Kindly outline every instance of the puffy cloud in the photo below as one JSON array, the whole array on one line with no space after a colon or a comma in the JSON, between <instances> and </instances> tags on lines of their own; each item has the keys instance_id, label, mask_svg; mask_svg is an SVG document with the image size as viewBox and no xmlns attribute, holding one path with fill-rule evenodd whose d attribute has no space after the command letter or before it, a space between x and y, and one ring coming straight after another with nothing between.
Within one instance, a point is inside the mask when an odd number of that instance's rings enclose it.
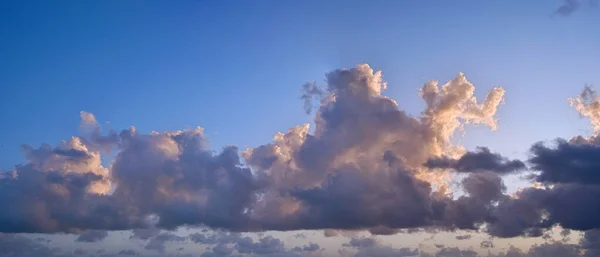
<instances>
[{"instance_id":1,"label":"puffy cloud","mask_svg":"<svg viewBox=\"0 0 600 257\"><path fill-rule=\"evenodd\" d=\"M327 95L323 96L315 120L315 133L309 133L308 125L298 126L285 133L277 133L273 143L250 149L243 154L248 163L255 170L266 174L270 182L269 190L265 191L258 204L264 208L256 208L252 214L268 228L281 230L326 228L337 229L372 229L376 234L378 229L386 228L388 233L397 228L408 228L432 225L443 218L443 210L436 209L446 188L441 175L427 171L422 165L430 156L440 156L445 153L459 151L450 142L453 133L465 123L484 124L496 129L494 116L504 94L504 89L494 88L483 103L477 103L474 95L474 86L461 74L439 88L437 82L432 81L423 86L422 95L427 103L427 109L420 118L412 117L400 110L395 101L381 94L387 86L380 72L375 72L367 65L359 65L355 68L336 70L327 74Z\"/></svg>"},{"instance_id":2,"label":"puffy cloud","mask_svg":"<svg viewBox=\"0 0 600 257\"><path fill-rule=\"evenodd\" d=\"M243 210L248 208L257 186L249 169L240 167L239 159L236 147L227 147L219 155L214 155L208 148L202 128L189 130L141 135L134 133L122 139L121 150L116 157L111 169L113 181L119 185L114 192L113 197L127 199L136 207L138 212L145 214L155 214L159 217L158 226L166 228L173 228L187 224L205 224L209 226L229 228L238 228L249 224Z\"/></svg>"},{"instance_id":3,"label":"puffy cloud","mask_svg":"<svg viewBox=\"0 0 600 257\"><path fill-rule=\"evenodd\" d=\"M531 149L533 156L529 161L533 164L531 168L540 172L536 177L537 182L550 183L566 183L589 184L600 184L600 174L597 172L600 168L600 145L568 143L566 140L558 139L555 148L551 148L540 143L534 145Z\"/></svg>"},{"instance_id":4,"label":"puffy cloud","mask_svg":"<svg viewBox=\"0 0 600 257\"><path fill-rule=\"evenodd\" d=\"M45 145L37 149L27 146L22 147L29 162L27 164L18 166L7 176L0 178L0 199L5 207L0 212L0 232L40 232L44 233L57 232L75 232L82 229L105 229L110 230L125 229L137 226L136 221L128 219L124 209L117 208L121 199L109 198L106 194L110 187L107 170L101 166L98 152L89 152L77 137L72 139L55 148Z\"/></svg>"},{"instance_id":5,"label":"puffy cloud","mask_svg":"<svg viewBox=\"0 0 600 257\"><path fill-rule=\"evenodd\" d=\"M531 157L528 161L536 174L530 177L546 186L526 188L517 193L514 197L502 199L493 211L492 218L493 222L488 224L487 229L490 234L507 237L524 234L535 235L541 235L543 230L559 224L563 228L583 231L600 228L600 224L597 218L600 213L600 178L596 174L599 167L600 149L597 143L598 133L588 138L581 136L575 137L570 140L557 139L555 147L550 147L540 143L534 144L531 149ZM589 118L596 131L597 119L600 115L600 109L595 107L599 102L590 88L586 87L580 97L571 99L571 102L580 113Z\"/></svg>"},{"instance_id":6,"label":"puffy cloud","mask_svg":"<svg viewBox=\"0 0 600 257\"><path fill-rule=\"evenodd\" d=\"M570 104L583 116L589 118L592 128L596 131L600 131L600 99L597 95L595 91L591 87L586 85L581 93L578 97L570 98L569 99Z\"/></svg>"}]
</instances>

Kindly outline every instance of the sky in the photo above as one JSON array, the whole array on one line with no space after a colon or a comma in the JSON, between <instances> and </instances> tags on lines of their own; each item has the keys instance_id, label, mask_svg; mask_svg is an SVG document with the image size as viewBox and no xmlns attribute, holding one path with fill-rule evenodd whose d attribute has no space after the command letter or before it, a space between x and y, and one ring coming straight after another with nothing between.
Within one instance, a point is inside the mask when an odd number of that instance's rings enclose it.
<instances>
[{"instance_id":1,"label":"sky","mask_svg":"<svg viewBox=\"0 0 600 257\"><path fill-rule=\"evenodd\" d=\"M600 249L600 220L581 206L600 206L592 196L599 195L596 157L600 157L600 103L592 91L600 81L600 10L594 0L474 1L232 1L25 1L0 2L0 170L0 198L5 210L0 212L0 247L0 256L56 255L61 256L403 256L506 256L590 256ZM305 111L303 97L312 101L313 109ZM522 255L501 255L519 248ZM509 215L517 215L518 224L510 223ZM557 137L566 141L551 145Z\"/></svg>"}]
</instances>

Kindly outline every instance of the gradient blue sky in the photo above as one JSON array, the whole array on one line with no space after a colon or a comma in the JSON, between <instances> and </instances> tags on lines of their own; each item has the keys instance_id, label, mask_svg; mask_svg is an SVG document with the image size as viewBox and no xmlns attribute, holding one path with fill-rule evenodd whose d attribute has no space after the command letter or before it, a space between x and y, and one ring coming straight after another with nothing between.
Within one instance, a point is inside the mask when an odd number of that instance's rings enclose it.
<instances>
[{"instance_id":1,"label":"gradient blue sky","mask_svg":"<svg viewBox=\"0 0 600 257\"><path fill-rule=\"evenodd\" d=\"M550 16L562 1L438 1L434 4L424 1L343 1L271 1L268 5L250 1L239 1L234 4L198 0L194 1L4 1L0 4L0 113L0 167L7 169L22 161L19 145L25 143L36 145L45 142L53 144L76 133L80 110L95 113L100 122L110 121L110 128L121 129L133 124L142 131L176 129L201 125L205 127L215 147L224 145L253 146L269 141L274 133L312 119L303 113L299 97L300 85L309 80L322 81L326 71L365 62L383 73L390 86L386 94L397 100L401 108L416 115L424 106L416 91L428 79L447 81L461 70L474 83L480 96L493 86L502 85L507 89L506 104L499 110L500 130L494 134L473 128L464 142L467 146L487 145L507 154L525 150L531 141L571 135L588 127L567 104L566 97L576 95L586 83L600 82L600 41L598 8L583 8L568 17Z\"/></svg>"},{"instance_id":2,"label":"gradient blue sky","mask_svg":"<svg viewBox=\"0 0 600 257\"><path fill-rule=\"evenodd\" d=\"M37 146L43 143L53 144L77 134L80 110L91 112L107 127L119 130L133 125L143 132L181 129L198 126L204 127L215 149L231 143L243 148L270 142L274 133L311 120L313 116L305 115L300 98L300 86L307 81L323 81L325 72L368 62L375 70L382 70L389 87L385 94L395 99L401 108L416 116L425 105L417 93L422 84L431 79L446 81L463 71L476 87L480 98L492 87L501 85L507 90L506 103L499 108L499 132L490 132L485 128L469 128L467 137L461 140L469 149L481 144L509 156L522 157L532 142L589 133L589 124L568 106L567 98L578 94L585 84L600 84L600 9L582 8L567 17L551 15L563 2L558 0L506 1L342 1L269 1L268 5L253 1L133 1L40 1L0 1L0 168L9 170L23 160L19 147L23 143Z\"/></svg>"}]
</instances>

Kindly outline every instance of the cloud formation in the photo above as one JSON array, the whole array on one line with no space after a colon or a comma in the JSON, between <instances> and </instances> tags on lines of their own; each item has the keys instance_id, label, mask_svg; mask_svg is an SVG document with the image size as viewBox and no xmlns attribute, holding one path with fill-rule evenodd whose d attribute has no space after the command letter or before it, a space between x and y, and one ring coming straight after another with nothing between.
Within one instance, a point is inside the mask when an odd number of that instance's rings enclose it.
<instances>
[{"instance_id":1,"label":"cloud formation","mask_svg":"<svg viewBox=\"0 0 600 257\"><path fill-rule=\"evenodd\" d=\"M57 146L22 147L28 162L1 176L0 199L8 206L0 211L0 232L82 233L78 241L100 240L92 231L134 230L133 238L148 240L146 249L163 251L165 242L184 240L175 235L160 231L188 225L199 225L236 232L282 230L325 229L330 237L340 230L368 230L373 234L392 234L404 229L481 230L498 237L541 236L544 230L556 225L575 230L599 229L600 201L600 178L595 175L600 144L592 137L576 137L558 142L556 148L537 143L531 149L531 178L546 186L526 188L513 195L507 195L502 175L524 170L527 166L521 161L508 159L484 147L470 152L452 142L453 136L468 124L483 125L495 131L498 127L495 115L506 93L501 87L492 88L481 102L474 97L475 88L462 73L440 87L438 81L429 81L420 89L427 108L418 116L412 116L399 109L395 101L383 95L387 85L381 72L362 64L350 69L339 69L326 74L326 84L322 87L308 83L302 97L308 107L314 97L320 101L314 119L314 132L305 124L275 135L273 142L239 152L235 146L228 146L218 152L212 151L202 128L144 134L132 127L119 131L103 132L94 114L81 112L82 136L73 137ZM277 240L252 241L230 238L226 244L237 242L234 248L224 245L214 247L213 254L221 256L231 251L257 253L256 248L278 254ZM580 96L571 100L576 109L589 118L596 129L595 118L600 117L597 99L591 89L587 88ZM449 178L456 173L466 173L459 183L464 194L456 198L449 188ZM117 152L109 168L102 165L102 157L112 152ZM215 242L219 239L197 235L189 240L200 242ZM387 251L380 248L363 247L371 256ZM317 247L309 245L295 250L308 251Z\"/></svg>"}]
</instances>

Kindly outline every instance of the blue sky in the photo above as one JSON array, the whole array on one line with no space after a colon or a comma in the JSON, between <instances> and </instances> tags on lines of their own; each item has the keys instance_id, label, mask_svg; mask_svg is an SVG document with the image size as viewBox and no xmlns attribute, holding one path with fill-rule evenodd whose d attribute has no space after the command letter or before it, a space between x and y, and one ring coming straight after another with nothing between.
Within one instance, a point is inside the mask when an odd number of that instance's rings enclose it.
<instances>
[{"instance_id":1,"label":"blue sky","mask_svg":"<svg viewBox=\"0 0 600 257\"><path fill-rule=\"evenodd\" d=\"M479 99L494 86L503 86L507 91L505 104L498 111L499 131L491 132L486 128L469 128L467 137L459 139L467 148L483 145L508 156L522 158L533 142L582 134L590 135L589 123L568 105L567 97L577 96L585 84L600 84L600 9L586 6L567 16L551 15L564 2L555 0L511 1L341 1L271 1L267 4L259 1L139 1L40 1L0 1L0 168L7 170L24 161L19 147L22 143L37 146L43 143L55 144L78 133L79 111L93 112L104 127L119 130L133 125L143 132L172 130L203 126L215 149L232 144L244 149L270 142L275 133L312 120L313 116L304 114L300 97L302 84L313 80L322 84L326 72L339 68L350 68L359 63L367 63L376 70L382 70L389 87L384 94L396 100L400 108L416 116L425 106L417 91L427 80L434 79L446 82L462 71L475 86Z\"/></svg>"}]
</instances>

